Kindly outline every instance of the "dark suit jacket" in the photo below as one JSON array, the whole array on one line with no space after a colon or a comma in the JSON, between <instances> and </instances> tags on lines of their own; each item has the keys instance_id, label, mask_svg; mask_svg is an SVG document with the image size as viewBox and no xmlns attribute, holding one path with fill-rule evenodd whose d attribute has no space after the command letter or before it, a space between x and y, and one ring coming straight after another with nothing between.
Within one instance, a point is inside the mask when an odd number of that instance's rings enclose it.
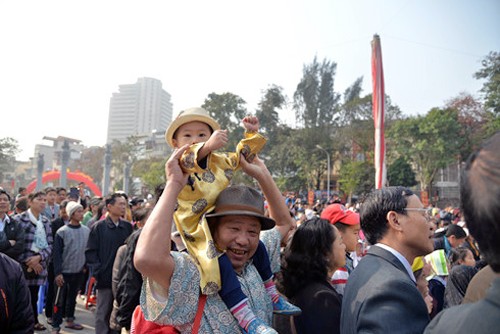
<instances>
[{"instance_id":1,"label":"dark suit jacket","mask_svg":"<svg viewBox=\"0 0 500 334\"><path fill-rule=\"evenodd\" d=\"M487 292L486 298L475 303L455 306L444 310L435 317L426 329L424 333L472 333L476 334L491 333L498 333L500 326L500 278L496 278L491 287Z\"/></svg>"},{"instance_id":2,"label":"dark suit jacket","mask_svg":"<svg viewBox=\"0 0 500 334\"><path fill-rule=\"evenodd\" d=\"M429 321L426 305L421 294L407 272L403 264L390 252L377 246L372 246L365 257L359 263L350 276L346 286L342 304L341 325L341 333L422 333Z\"/></svg>"}]
</instances>

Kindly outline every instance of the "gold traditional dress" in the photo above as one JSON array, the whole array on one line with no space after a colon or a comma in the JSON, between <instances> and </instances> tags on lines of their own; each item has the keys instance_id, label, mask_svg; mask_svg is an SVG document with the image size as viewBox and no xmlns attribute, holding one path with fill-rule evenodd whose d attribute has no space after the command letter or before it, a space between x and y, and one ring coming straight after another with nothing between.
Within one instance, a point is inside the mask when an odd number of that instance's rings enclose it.
<instances>
[{"instance_id":1,"label":"gold traditional dress","mask_svg":"<svg viewBox=\"0 0 500 334\"><path fill-rule=\"evenodd\" d=\"M203 215L213 210L217 197L229 184L235 170L239 169L240 153L250 162L266 143L266 139L258 133L245 132L245 138L238 143L236 152L226 153L211 153L207 156L206 169L198 166L198 152L205 143L192 144L181 158L181 167L190 174L188 183L182 190L178 197L178 205L174 217L175 224L190 255L194 258L201 276L200 283L202 294L213 294L219 292L221 284L218 257L222 254L217 249L212 238L207 222Z\"/></svg>"}]
</instances>

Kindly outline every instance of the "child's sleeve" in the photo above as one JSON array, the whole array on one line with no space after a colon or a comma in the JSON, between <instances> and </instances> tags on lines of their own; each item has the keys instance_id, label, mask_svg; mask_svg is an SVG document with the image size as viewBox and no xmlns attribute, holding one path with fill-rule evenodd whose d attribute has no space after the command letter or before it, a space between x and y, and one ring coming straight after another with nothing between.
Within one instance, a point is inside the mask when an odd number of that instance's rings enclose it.
<instances>
[{"instance_id":1,"label":"child's sleeve","mask_svg":"<svg viewBox=\"0 0 500 334\"><path fill-rule=\"evenodd\" d=\"M198 154L200 150L203 146L204 142L201 143L193 144L184 152L180 159L180 164L183 171L190 174L197 173L202 173L205 168L202 168L198 163ZM210 156L211 152L207 157Z\"/></svg>"},{"instance_id":2,"label":"child's sleeve","mask_svg":"<svg viewBox=\"0 0 500 334\"><path fill-rule=\"evenodd\" d=\"M233 162L232 164L235 168L235 169L239 168L239 164L240 154L244 154L243 155L250 163L255 157L262 149L266 145L267 140L262 134L255 132L245 132L245 137L237 144L236 152L228 154L230 158Z\"/></svg>"}]
</instances>

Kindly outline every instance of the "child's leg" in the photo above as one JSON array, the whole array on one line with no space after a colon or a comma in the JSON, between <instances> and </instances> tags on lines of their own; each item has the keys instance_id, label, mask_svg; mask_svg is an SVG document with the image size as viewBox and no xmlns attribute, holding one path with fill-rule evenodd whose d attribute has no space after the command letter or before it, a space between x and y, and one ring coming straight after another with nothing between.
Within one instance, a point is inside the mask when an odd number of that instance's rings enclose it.
<instances>
[{"instance_id":1,"label":"child's leg","mask_svg":"<svg viewBox=\"0 0 500 334\"><path fill-rule=\"evenodd\" d=\"M230 309L243 301L247 299L247 297L241 289L241 286L237 278L231 263L229 259L226 254L224 254L218 258L221 277L221 288L219 294L222 299L228 308Z\"/></svg>"},{"instance_id":2,"label":"child's leg","mask_svg":"<svg viewBox=\"0 0 500 334\"><path fill-rule=\"evenodd\" d=\"M273 274L271 270L271 267L268 253L262 241L259 242L257 249L252 259L254 265L258 271L263 281L265 282L272 278L273 278Z\"/></svg>"},{"instance_id":3,"label":"child's leg","mask_svg":"<svg viewBox=\"0 0 500 334\"><path fill-rule=\"evenodd\" d=\"M237 278L231 263L227 255L224 254L218 258L221 277L221 290L218 292L222 299L241 327L247 332L254 332L249 330L253 322L257 322L260 326L261 320L257 319L254 313L248 304L248 299L241 289L241 286Z\"/></svg>"},{"instance_id":4,"label":"child's leg","mask_svg":"<svg viewBox=\"0 0 500 334\"><path fill-rule=\"evenodd\" d=\"M259 241L259 244L257 248L256 252L252 258L254 265L258 271L264 283L264 285L269 296L271 297L273 304L274 313L290 315L297 315L301 313L300 308L296 307L285 300L278 292L275 284L273 280L274 276L271 270L269 256L265 247L262 241Z\"/></svg>"}]
</instances>

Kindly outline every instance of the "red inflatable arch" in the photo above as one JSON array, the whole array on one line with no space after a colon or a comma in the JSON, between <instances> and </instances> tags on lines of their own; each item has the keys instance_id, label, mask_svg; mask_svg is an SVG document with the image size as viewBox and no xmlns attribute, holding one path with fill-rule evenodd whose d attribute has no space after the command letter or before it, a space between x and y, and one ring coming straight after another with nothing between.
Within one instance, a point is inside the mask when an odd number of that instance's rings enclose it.
<instances>
[{"instance_id":1,"label":"red inflatable arch","mask_svg":"<svg viewBox=\"0 0 500 334\"><path fill-rule=\"evenodd\" d=\"M77 171L75 172L67 172L67 179L82 182L87 185L90 190L97 196L102 196L101 190L93 181L91 177L83 173ZM53 170L46 172L42 175L42 184L49 181L58 180L60 177L60 171ZM36 187L36 179L26 186L28 193L31 193Z\"/></svg>"}]
</instances>

